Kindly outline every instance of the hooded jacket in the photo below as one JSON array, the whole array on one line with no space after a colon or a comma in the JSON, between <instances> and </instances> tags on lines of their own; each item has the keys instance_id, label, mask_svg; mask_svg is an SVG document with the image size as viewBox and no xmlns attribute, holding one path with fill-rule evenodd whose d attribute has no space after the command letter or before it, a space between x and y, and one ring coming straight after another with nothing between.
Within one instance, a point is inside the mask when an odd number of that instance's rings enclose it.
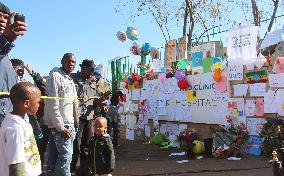
<instances>
[{"instance_id":1,"label":"hooded jacket","mask_svg":"<svg viewBox=\"0 0 284 176\"><path fill-rule=\"evenodd\" d=\"M55 128L59 131L62 131L65 127L65 125L75 125L75 128L78 124L76 114L74 110L74 105L77 106L77 95L75 85L71 77L70 77L60 68L55 67L50 73L46 83L47 83L48 92L48 96L53 98L45 99L44 121L49 128Z\"/></svg>"}]
</instances>

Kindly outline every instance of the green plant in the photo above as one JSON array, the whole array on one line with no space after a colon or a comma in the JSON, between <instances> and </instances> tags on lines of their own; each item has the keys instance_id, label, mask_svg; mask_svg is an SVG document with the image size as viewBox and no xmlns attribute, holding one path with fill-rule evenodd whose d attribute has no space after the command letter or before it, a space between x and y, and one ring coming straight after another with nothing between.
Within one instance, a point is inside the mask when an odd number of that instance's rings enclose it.
<instances>
[{"instance_id":1,"label":"green plant","mask_svg":"<svg viewBox=\"0 0 284 176\"><path fill-rule=\"evenodd\" d=\"M266 156L270 156L272 155L272 151L276 149L281 147L281 144L284 138L284 124L282 119L276 118L271 118L273 119L268 119L267 123L264 124L263 127L261 134L261 136L265 138L264 142L262 146L262 153Z\"/></svg>"}]
</instances>

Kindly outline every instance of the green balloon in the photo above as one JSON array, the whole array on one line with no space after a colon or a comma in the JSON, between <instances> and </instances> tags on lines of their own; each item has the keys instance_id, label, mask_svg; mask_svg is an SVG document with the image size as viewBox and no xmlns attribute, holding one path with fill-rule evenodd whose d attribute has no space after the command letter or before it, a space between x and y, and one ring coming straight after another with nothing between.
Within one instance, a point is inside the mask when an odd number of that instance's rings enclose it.
<instances>
[{"instance_id":1,"label":"green balloon","mask_svg":"<svg viewBox=\"0 0 284 176\"><path fill-rule=\"evenodd\" d=\"M185 68L189 65L189 61L186 59L182 59L178 61L177 65L178 69L182 70L187 69Z\"/></svg>"}]
</instances>

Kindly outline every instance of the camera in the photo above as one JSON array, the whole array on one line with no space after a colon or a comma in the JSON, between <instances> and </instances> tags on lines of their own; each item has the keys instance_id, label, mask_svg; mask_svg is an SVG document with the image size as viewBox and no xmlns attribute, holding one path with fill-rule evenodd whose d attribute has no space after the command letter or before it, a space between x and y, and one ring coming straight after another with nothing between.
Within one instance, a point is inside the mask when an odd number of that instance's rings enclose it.
<instances>
[{"instance_id":1,"label":"camera","mask_svg":"<svg viewBox=\"0 0 284 176\"><path fill-rule=\"evenodd\" d=\"M14 22L18 21L25 22L25 16L22 14L16 13L16 15L14 17Z\"/></svg>"}]
</instances>

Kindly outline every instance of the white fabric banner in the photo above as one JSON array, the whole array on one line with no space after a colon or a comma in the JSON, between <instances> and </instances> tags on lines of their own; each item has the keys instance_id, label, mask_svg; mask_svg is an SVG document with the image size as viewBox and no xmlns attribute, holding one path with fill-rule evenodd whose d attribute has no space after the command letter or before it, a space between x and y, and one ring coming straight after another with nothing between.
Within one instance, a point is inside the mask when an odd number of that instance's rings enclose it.
<instances>
[{"instance_id":1,"label":"white fabric banner","mask_svg":"<svg viewBox=\"0 0 284 176\"><path fill-rule=\"evenodd\" d=\"M237 61L243 61L243 64L251 63L251 60L257 58L257 54L256 47L258 31L258 27L253 25L246 24L242 24L235 27L229 30L227 34L227 48L228 58L233 59L241 58L239 59L242 59Z\"/></svg>"}]
</instances>

